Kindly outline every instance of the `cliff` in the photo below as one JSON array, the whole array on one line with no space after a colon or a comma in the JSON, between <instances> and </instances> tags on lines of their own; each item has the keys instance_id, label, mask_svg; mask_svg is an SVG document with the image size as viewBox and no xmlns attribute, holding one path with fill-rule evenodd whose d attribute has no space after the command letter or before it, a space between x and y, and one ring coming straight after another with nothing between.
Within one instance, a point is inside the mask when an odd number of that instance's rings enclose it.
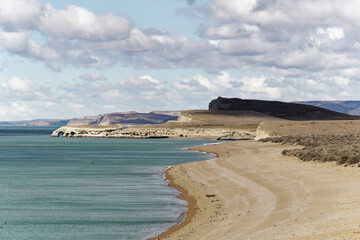
<instances>
[{"instance_id":1,"label":"cliff","mask_svg":"<svg viewBox=\"0 0 360 240\"><path fill-rule=\"evenodd\" d=\"M220 97L209 104L209 110L197 110L183 111L178 119L177 112L167 112L167 114L160 114L161 112L154 112L146 114L133 112L105 114L93 117L87 117L70 121L69 125L89 125L87 126L68 126L60 128L53 132L52 137L62 136L67 137L97 137L120 138L203 138L235 140L261 138L276 134L279 129L283 129L287 126L300 126L299 128L295 127L289 127L291 131L302 131L304 123L309 131L316 125L313 121L303 121L307 120L339 120L360 120L360 116L354 116L336 112L314 106L294 103L289 103L273 101L230 99ZM331 121L345 128L349 125L347 121L342 125L337 121ZM118 125L119 123L132 125L129 128ZM152 123L148 124L136 125L136 123ZM301 122L291 121L288 120L301 120ZM169 121L169 120L179 119L176 121ZM317 128L321 125L316 123Z\"/></svg>"},{"instance_id":2,"label":"cliff","mask_svg":"<svg viewBox=\"0 0 360 240\"><path fill-rule=\"evenodd\" d=\"M224 140L237 140L254 139L256 131L252 130L225 128L190 127L184 128L180 126L175 128L161 127L150 128L152 127L140 128L134 127L128 128L124 128L120 126L95 127L91 126L64 126L54 131L51 136L54 137L87 137L124 138L202 138Z\"/></svg>"},{"instance_id":3,"label":"cliff","mask_svg":"<svg viewBox=\"0 0 360 240\"><path fill-rule=\"evenodd\" d=\"M246 100L235 98L228 98L218 97L217 99L210 102L209 107L209 111L217 111L221 110L226 111L232 110L253 111L280 118L291 120L353 120L360 119L360 116L355 116L341 113L318 107L310 105L301 104L295 103L289 103L277 101L250 100Z\"/></svg>"},{"instance_id":4,"label":"cliff","mask_svg":"<svg viewBox=\"0 0 360 240\"><path fill-rule=\"evenodd\" d=\"M183 111L177 121L171 121L161 124L133 125L127 128L120 125L114 126L98 126L94 125L84 126L65 126L54 131L52 135L54 137L62 136L67 137L97 137L120 138L205 138L227 140L235 140L254 139L257 126L264 121L280 121L282 119L251 111L218 111L194 110L192 111Z\"/></svg>"},{"instance_id":5,"label":"cliff","mask_svg":"<svg viewBox=\"0 0 360 240\"><path fill-rule=\"evenodd\" d=\"M119 125L117 124L126 125L149 124L159 124L167 122L167 121L176 120L180 114L180 111L158 111L156 112L145 113L131 112L124 112L112 113L104 114L96 116L90 116L70 119L67 126L92 125L106 126L111 125Z\"/></svg>"}]
</instances>

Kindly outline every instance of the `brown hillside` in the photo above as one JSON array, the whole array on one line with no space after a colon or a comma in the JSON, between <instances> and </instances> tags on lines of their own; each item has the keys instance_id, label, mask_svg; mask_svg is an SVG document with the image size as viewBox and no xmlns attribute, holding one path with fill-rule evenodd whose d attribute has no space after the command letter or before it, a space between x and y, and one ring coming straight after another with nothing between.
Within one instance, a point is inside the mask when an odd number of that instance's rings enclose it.
<instances>
[{"instance_id":1,"label":"brown hillside","mask_svg":"<svg viewBox=\"0 0 360 240\"><path fill-rule=\"evenodd\" d=\"M269 122L276 121L284 121L283 119L274 117L264 114L252 111L219 111L197 110L191 110L187 111L182 111L181 115L177 121L170 121L164 124L158 125L142 125L134 126L132 127L141 128L155 127L164 128L162 127L171 128L199 128L197 127L206 128L226 128L249 129L256 129L260 123L265 121Z\"/></svg>"}]
</instances>

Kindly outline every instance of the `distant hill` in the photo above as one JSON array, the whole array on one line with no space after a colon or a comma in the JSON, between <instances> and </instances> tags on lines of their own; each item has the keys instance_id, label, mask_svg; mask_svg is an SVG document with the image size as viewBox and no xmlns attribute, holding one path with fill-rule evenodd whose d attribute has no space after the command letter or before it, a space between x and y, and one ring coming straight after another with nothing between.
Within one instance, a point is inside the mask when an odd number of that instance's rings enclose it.
<instances>
[{"instance_id":1,"label":"distant hill","mask_svg":"<svg viewBox=\"0 0 360 240\"><path fill-rule=\"evenodd\" d=\"M300 101L294 103L298 103L310 105L325 108L334 111L343 113L348 114L356 115L360 115L360 101Z\"/></svg>"},{"instance_id":2,"label":"distant hill","mask_svg":"<svg viewBox=\"0 0 360 240\"><path fill-rule=\"evenodd\" d=\"M249 100L245 100L237 98L228 98L218 97L217 99L210 102L209 106L209 110L217 111L222 110L239 110L254 111L280 118L291 120L352 120L359 119L360 121L360 116L355 116L337 112L323 108L311 105L306 104L294 103L289 103L277 101Z\"/></svg>"},{"instance_id":3,"label":"distant hill","mask_svg":"<svg viewBox=\"0 0 360 240\"><path fill-rule=\"evenodd\" d=\"M172 120L177 120L180 115L181 111L155 111L149 113L127 112L123 112L103 114L96 116L90 116L75 118L69 120L61 119L41 119L18 121L0 121L0 126L65 126L93 125L116 125L120 124L125 125L150 124L158 124L165 123Z\"/></svg>"},{"instance_id":4,"label":"distant hill","mask_svg":"<svg viewBox=\"0 0 360 240\"><path fill-rule=\"evenodd\" d=\"M119 125L117 124L126 125L151 124L158 124L165 123L172 120L177 120L180 115L181 111L158 111L154 112L147 113L129 112L122 112L102 114L97 116L90 116L70 119L67 125L69 126L92 125L98 125L102 126L109 125Z\"/></svg>"},{"instance_id":5,"label":"distant hill","mask_svg":"<svg viewBox=\"0 0 360 240\"><path fill-rule=\"evenodd\" d=\"M67 125L68 121L69 120L65 120L61 119L62 120L56 119L36 119L34 120L15 121L4 121L0 122L0 126L63 126Z\"/></svg>"}]
</instances>

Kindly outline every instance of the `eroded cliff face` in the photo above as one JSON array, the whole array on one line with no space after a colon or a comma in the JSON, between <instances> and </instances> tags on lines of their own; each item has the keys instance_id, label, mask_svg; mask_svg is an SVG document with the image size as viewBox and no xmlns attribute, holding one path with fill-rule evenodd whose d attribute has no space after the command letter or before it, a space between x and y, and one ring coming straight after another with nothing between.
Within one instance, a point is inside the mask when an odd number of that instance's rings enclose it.
<instances>
[{"instance_id":1,"label":"eroded cliff face","mask_svg":"<svg viewBox=\"0 0 360 240\"><path fill-rule=\"evenodd\" d=\"M253 139L256 133L255 130L250 130L230 129L224 128L220 129L204 128L131 128L124 128L120 126L104 127L93 128L90 126L81 126L75 127L69 126L65 126L54 131L51 136L54 137L95 137L118 138L203 138L223 140L242 140Z\"/></svg>"},{"instance_id":2,"label":"eroded cliff face","mask_svg":"<svg viewBox=\"0 0 360 240\"><path fill-rule=\"evenodd\" d=\"M120 133L124 128L121 126L109 126L105 127L85 126L63 126L53 132L51 136L54 137L105 137L109 137L112 135L116 135Z\"/></svg>"},{"instance_id":3,"label":"eroded cliff face","mask_svg":"<svg viewBox=\"0 0 360 240\"><path fill-rule=\"evenodd\" d=\"M264 121L279 121L280 119L263 114L251 111L217 111L195 110L193 111L183 111L177 121L169 121L163 124L134 125L128 128L121 126L101 126L101 123L96 126L69 126L63 127L53 132L52 137L62 136L67 137L97 137L120 138L204 138L224 140L237 140L254 139L256 134L256 129L259 124ZM104 123L109 123L106 118L101 120ZM100 121L97 119L88 119L92 121Z\"/></svg>"}]
</instances>

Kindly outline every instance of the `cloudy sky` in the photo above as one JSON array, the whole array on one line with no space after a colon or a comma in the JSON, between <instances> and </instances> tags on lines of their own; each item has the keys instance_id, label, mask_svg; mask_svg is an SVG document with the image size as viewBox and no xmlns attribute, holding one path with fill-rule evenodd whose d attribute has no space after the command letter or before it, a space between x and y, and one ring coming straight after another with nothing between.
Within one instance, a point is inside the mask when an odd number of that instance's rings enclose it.
<instances>
[{"instance_id":1,"label":"cloudy sky","mask_svg":"<svg viewBox=\"0 0 360 240\"><path fill-rule=\"evenodd\" d=\"M103 113L133 110L143 112L160 110L206 109L208 102L218 96L292 101L301 100L359 100L360 84L360 1L354 0L133 0L0 0L0 121L41 118L69 118Z\"/></svg>"}]
</instances>

